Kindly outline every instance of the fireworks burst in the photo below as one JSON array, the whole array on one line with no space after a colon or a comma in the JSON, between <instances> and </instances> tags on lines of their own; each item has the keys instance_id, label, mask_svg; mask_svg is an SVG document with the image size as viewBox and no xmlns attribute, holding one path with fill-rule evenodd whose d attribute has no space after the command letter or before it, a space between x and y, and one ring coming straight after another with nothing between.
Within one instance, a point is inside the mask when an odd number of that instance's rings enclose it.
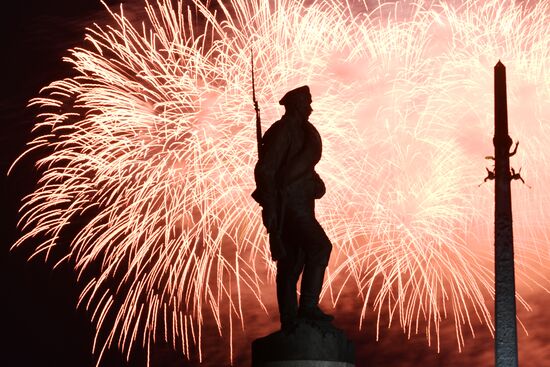
<instances>
[{"instance_id":1,"label":"fireworks burst","mask_svg":"<svg viewBox=\"0 0 550 367\"><path fill-rule=\"evenodd\" d=\"M88 29L87 47L72 49L68 58L79 76L54 82L32 103L43 108L29 150L46 149L52 153L36 161L42 175L37 189L24 200L21 222L24 232L16 247L34 236L42 240L34 254L48 254L78 218L91 217L76 233L67 255L80 275L97 268L80 295L97 326L99 360L105 349L115 344L129 354L135 342L148 346L160 335L189 355L192 344L201 349L201 332L205 317L214 317L220 332L233 334L235 320L243 320L243 302L264 306L261 292L266 273L272 280L273 270L258 209L249 195L253 190L253 168L256 159L254 114L250 93L250 50L254 50L258 96L265 129L283 113L276 102L289 88L308 83L314 98L312 119L326 143L319 171L327 184L328 194L318 203L318 215L335 247L326 289L335 305L343 288L355 284L364 306L360 314L361 321L373 307L379 318L386 313L410 334L423 329L430 342L435 334L439 346L439 326L444 318L453 318L459 347L463 344L463 328L472 329L473 318L493 329L486 303L492 295L492 274L478 253L490 251L492 243L492 196L489 185L477 188L485 173L483 157L492 153L492 67L501 58L509 70L509 110L512 137L522 142L516 161L533 188L515 190L516 238L520 253L519 281L537 282L523 265L530 254L546 257L548 209L542 183L550 177L547 154L550 146L550 76L544 64L549 60L550 4L547 0L521 6L509 1L465 1L458 7L445 2L397 2L370 9L366 6L332 0L309 3L296 0L221 1L219 15L197 0L191 7L160 0L158 4L146 4L146 25L134 26L123 13L112 12L113 25Z\"/></svg>"}]
</instances>

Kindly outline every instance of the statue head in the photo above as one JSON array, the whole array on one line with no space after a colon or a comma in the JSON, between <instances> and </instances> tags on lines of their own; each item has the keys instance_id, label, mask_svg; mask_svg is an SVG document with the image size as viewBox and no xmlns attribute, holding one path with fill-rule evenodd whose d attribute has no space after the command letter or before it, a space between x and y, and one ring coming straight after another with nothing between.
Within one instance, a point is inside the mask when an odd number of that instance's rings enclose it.
<instances>
[{"instance_id":1,"label":"statue head","mask_svg":"<svg viewBox=\"0 0 550 367\"><path fill-rule=\"evenodd\" d=\"M307 119L311 113L313 111L311 107L312 99L309 87L305 85L287 92L279 102L279 104L285 106L286 113L293 113L297 114L301 117Z\"/></svg>"}]
</instances>

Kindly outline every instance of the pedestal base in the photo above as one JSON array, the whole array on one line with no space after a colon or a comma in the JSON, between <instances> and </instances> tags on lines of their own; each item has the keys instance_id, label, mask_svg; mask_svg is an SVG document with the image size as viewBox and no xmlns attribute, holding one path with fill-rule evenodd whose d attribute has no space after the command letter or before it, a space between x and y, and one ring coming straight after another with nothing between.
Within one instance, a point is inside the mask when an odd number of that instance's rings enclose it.
<instances>
[{"instance_id":1,"label":"pedestal base","mask_svg":"<svg viewBox=\"0 0 550 367\"><path fill-rule=\"evenodd\" d=\"M342 362L327 361L299 360L293 361L288 361L266 362L260 366L265 367L354 367L355 365L350 363Z\"/></svg>"},{"instance_id":2,"label":"pedestal base","mask_svg":"<svg viewBox=\"0 0 550 367\"><path fill-rule=\"evenodd\" d=\"M342 330L335 328L333 324L300 319L294 329L288 332L278 331L262 338L256 339L252 344L252 367L354 367L355 353L353 345L347 338Z\"/></svg>"}]
</instances>

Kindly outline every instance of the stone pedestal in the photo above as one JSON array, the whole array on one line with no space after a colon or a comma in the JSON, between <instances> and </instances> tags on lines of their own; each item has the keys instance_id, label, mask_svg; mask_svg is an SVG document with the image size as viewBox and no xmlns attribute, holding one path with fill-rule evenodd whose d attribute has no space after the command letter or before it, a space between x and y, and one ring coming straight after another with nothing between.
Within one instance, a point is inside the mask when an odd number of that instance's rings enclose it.
<instances>
[{"instance_id":1,"label":"stone pedestal","mask_svg":"<svg viewBox=\"0 0 550 367\"><path fill-rule=\"evenodd\" d=\"M347 338L343 331L336 328L330 323L317 322L306 320L299 320L295 328L287 332L278 331L262 338L256 339L252 344L252 367L353 367L355 363L355 353L353 344Z\"/></svg>"}]
</instances>

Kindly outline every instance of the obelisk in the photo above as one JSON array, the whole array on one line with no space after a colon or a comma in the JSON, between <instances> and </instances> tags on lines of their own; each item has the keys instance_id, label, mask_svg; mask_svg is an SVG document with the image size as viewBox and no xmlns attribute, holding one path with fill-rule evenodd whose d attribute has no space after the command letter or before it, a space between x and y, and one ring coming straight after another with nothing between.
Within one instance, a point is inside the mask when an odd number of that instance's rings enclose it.
<instances>
[{"instance_id":1,"label":"obelisk","mask_svg":"<svg viewBox=\"0 0 550 367\"><path fill-rule=\"evenodd\" d=\"M495 281L495 324L496 328L495 341L495 367L518 367L516 319L515 284L511 193L511 178L509 158L512 140L508 134L507 100L506 89L506 70L504 65L499 61L494 68L495 118L495 126L493 142L495 150Z\"/></svg>"}]
</instances>

